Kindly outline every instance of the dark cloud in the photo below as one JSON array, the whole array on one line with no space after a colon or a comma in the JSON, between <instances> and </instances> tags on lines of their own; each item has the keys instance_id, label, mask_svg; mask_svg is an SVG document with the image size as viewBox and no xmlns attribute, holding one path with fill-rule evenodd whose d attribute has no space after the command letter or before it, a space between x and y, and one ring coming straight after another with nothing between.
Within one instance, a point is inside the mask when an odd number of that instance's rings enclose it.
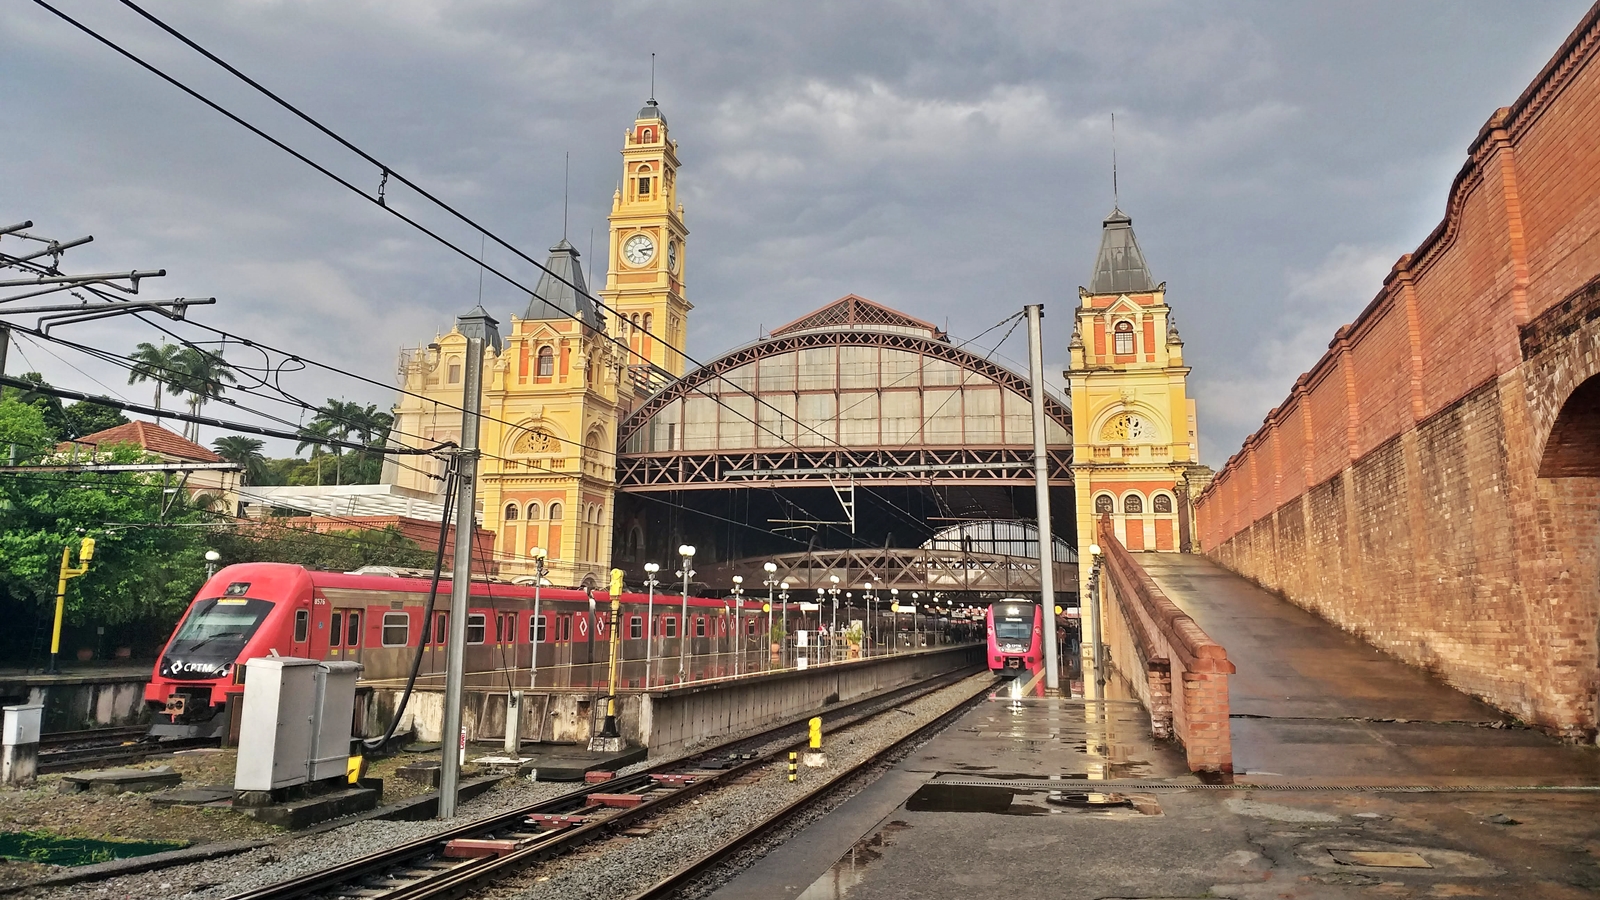
<instances>
[{"instance_id":1,"label":"dark cloud","mask_svg":"<svg viewBox=\"0 0 1600 900\"><path fill-rule=\"evenodd\" d=\"M1206 462L1219 465L1375 291L1390 263L1433 228L1467 144L1493 109L1512 101L1586 10L1584 2L969 4L591 4L364 2L152 3L152 10L537 257L561 235L563 154L571 153L570 239L582 250L603 245L622 132L649 90L649 52L659 53L657 92L682 149L693 354L706 358L846 292L860 293L972 336L1027 302L1046 300L1049 356L1064 361L1068 307L1087 276L1110 195L1110 113L1117 113L1122 196L1157 278L1168 281L1195 374ZM6 88L6 127L0 130L0 219L31 218L56 237L94 232L98 241L69 257L77 269L165 266L172 274L149 293L219 297L203 319L389 380L399 346L424 343L478 299L478 270L31 5L17 2L0 21L0 76ZM378 175L109 0L67 4L67 9L372 191ZM64 354L82 373L24 343L27 360L61 383L91 387L95 378L136 398L111 369ZM383 390L305 373L294 383L306 396L391 401ZM73 329L78 340L123 350L155 332L124 322ZM503 317L523 307L515 289L489 278L483 301ZM478 238L434 212L426 220L475 252ZM486 258L531 285L535 273L491 246ZM999 352L1020 367L1024 345L1014 338ZM397 189L397 209L423 209Z\"/></svg>"}]
</instances>

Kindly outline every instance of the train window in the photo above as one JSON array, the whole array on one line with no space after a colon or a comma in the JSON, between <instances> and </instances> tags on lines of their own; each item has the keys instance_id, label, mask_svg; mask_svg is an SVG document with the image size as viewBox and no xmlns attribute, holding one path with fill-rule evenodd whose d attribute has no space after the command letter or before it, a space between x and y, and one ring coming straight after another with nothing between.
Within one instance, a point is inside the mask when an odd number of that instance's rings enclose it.
<instances>
[{"instance_id":1,"label":"train window","mask_svg":"<svg viewBox=\"0 0 1600 900\"><path fill-rule=\"evenodd\" d=\"M345 643L347 647L353 648L359 646L361 631L360 633L361 613L354 611L348 613L346 632L346 638Z\"/></svg>"},{"instance_id":2,"label":"train window","mask_svg":"<svg viewBox=\"0 0 1600 900\"><path fill-rule=\"evenodd\" d=\"M747 636L752 637L756 636L758 628L758 623L756 618L752 617L746 621L746 630Z\"/></svg>"},{"instance_id":3,"label":"train window","mask_svg":"<svg viewBox=\"0 0 1600 900\"><path fill-rule=\"evenodd\" d=\"M546 631L547 627L546 622L547 616L542 614L536 617L530 617L529 622L530 642L535 643L543 643L546 639Z\"/></svg>"},{"instance_id":4,"label":"train window","mask_svg":"<svg viewBox=\"0 0 1600 900\"><path fill-rule=\"evenodd\" d=\"M382 642L384 646L402 646L408 643L410 618L408 614L402 613L385 613L382 622Z\"/></svg>"},{"instance_id":5,"label":"train window","mask_svg":"<svg viewBox=\"0 0 1600 900\"><path fill-rule=\"evenodd\" d=\"M294 620L293 643L303 643L308 639L309 633L309 619L310 615L309 610L302 609L296 611Z\"/></svg>"},{"instance_id":6,"label":"train window","mask_svg":"<svg viewBox=\"0 0 1600 900\"><path fill-rule=\"evenodd\" d=\"M662 631L665 638L677 638L677 627L678 623L676 618L671 616L664 616L662 619Z\"/></svg>"},{"instance_id":7,"label":"train window","mask_svg":"<svg viewBox=\"0 0 1600 900\"><path fill-rule=\"evenodd\" d=\"M572 615L568 614L560 617L560 634L558 640L566 642L570 642L572 633Z\"/></svg>"},{"instance_id":8,"label":"train window","mask_svg":"<svg viewBox=\"0 0 1600 900\"><path fill-rule=\"evenodd\" d=\"M706 637L706 620L704 616L695 616L695 637Z\"/></svg>"},{"instance_id":9,"label":"train window","mask_svg":"<svg viewBox=\"0 0 1600 900\"><path fill-rule=\"evenodd\" d=\"M505 616L497 613L496 618L495 643L503 643L505 639Z\"/></svg>"},{"instance_id":10,"label":"train window","mask_svg":"<svg viewBox=\"0 0 1600 900\"><path fill-rule=\"evenodd\" d=\"M643 637L643 627L644 621L642 616L636 615L632 615L629 621L629 635L630 639L639 639Z\"/></svg>"},{"instance_id":11,"label":"train window","mask_svg":"<svg viewBox=\"0 0 1600 900\"><path fill-rule=\"evenodd\" d=\"M440 645L446 644L446 637L448 629L448 613L437 613L436 618L433 639L433 643Z\"/></svg>"},{"instance_id":12,"label":"train window","mask_svg":"<svg viewBox=\"0 0 1600 900\"><path fill-rule=\"evenodd\" d=\"M485 642L486 628L486 614L468 614L467 621L467 644L481 644Z\"/></svg>"},{"instance_id":13,"label":"train window","mask_svg":"<svg viewBox=\"0 0 1600 900\"><path fill-rule=\"evenodd\" d=\"M333 612L330 617L330 629L329 638L330 646L337 647L341 645L342 639L343 614L340 612Z\"/></svg>"}]
</instances>

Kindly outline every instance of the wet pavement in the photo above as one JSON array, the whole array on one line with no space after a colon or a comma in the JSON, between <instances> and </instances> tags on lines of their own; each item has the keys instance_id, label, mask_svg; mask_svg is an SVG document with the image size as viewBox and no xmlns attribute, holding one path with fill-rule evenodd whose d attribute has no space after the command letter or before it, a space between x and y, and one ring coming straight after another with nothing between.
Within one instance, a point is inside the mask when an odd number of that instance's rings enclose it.
<instances>
[{"instance_id":1,"label":"wet pavement","mask_svg":"<svg viewBox=\"0 0 1600 900\"><path fill-rule=\"evenodd\" d=\"M1206 785L1187 773L1177 745L1150 738L1148 717L1137 704L1014 696L1009 683L866 789L790 838L714 895L717 900L756 898L971 898L1013 896L1080 898L1591 897L1600 889L1600 752L1509 725L1500 714L1421 671L1406 666L1200 558L1140 555L1169 596L1228 650L1240 673L1230 680L1235 766L1245 772L1231 785Z\"/></svg>"}]
</instances>

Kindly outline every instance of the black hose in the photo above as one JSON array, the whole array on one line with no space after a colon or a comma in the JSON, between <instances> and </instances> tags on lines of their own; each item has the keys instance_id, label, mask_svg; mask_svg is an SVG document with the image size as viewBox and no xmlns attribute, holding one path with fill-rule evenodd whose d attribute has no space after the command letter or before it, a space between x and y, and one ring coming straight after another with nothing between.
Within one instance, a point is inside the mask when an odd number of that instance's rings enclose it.
<instances>
[{"instance_id":1,"label":"black hose","mask_svg":"<svg viewBox=\"0 0 1600 900\"><path fill-rule=\"evenodd\" d=\"M446 478L446 488L444 494L444 507L440 525L440 532L428 598L425 604L416 652L402 696L385 734L381 738L364 740L362 745L371 750L381 750L392 740L406 708L420 670L424 649L428 642L437 595L456 492L460 481L453 461Z\"/></svg>"}]
</instances>

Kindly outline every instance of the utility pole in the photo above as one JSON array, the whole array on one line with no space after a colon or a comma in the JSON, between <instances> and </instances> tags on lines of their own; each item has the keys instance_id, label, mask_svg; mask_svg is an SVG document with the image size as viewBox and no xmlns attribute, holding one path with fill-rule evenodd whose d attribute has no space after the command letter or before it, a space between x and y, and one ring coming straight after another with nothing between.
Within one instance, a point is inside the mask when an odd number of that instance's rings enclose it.
<instances>
[{"instance_id":1,"label":"utility pole","mask_svg":"<svg viewBox=\"0 0 1600 900\"><path fill-rule=\"evenodd\" d=\"M1046 447L1046 419L1044 397L1044 369L1042 355L1042 304L1027 305L1028 332L1034 447L1034 464L1038 529L1043 636L1045 656L1045 687L1047 696L1058 696L1060 686L1058 651L1056 641L1055 600L1053 578L1053 538L1048 479L1048 457Z\"/></svg>"},{"instance_id":2,"label":"utility pole","mask_svg":"<svg viewBox=\"0 0 1600 900\"><path fill-rule=\"evenodd\" d=\"M457 497L456 522L448 639L446 650L446 678L441 743L442 757L438 819L450 819L455 816L460 773L464 663L472 549L476 520L475 513L479 431L482 401L482 377L486 345L492 344L497 352L502 348L496 321L480 305L458 319L457 329L467 340L463 394L461 440L458 452L460 480Z\"/></svg>"}]
</instances>

